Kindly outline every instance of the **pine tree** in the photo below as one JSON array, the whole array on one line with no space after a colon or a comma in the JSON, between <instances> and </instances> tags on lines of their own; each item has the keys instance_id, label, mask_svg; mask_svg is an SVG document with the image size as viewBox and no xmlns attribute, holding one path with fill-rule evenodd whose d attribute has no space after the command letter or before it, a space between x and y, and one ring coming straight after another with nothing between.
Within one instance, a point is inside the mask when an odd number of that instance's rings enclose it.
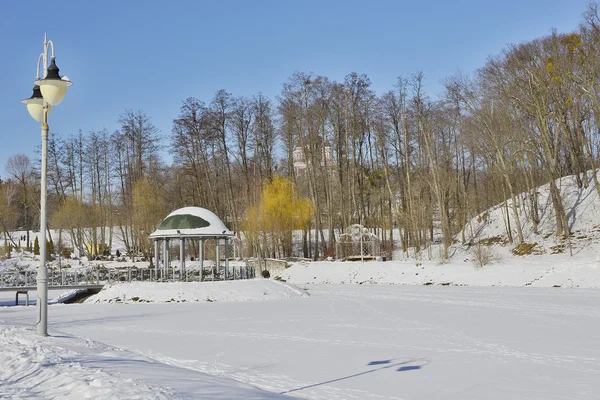
<instances>
[{"instance_id":1,"label":"pine tree","mask_svg":"<svg viewBox=\"0 0 600 400\"><path fill-rule=\"evenodd\" d=\"M40 251L38 238L36 235L34 242L34 246L33 251L34 255L39 255L40 253Z\"/></svg>"},{"instance_id":2,"label":"pine tree","mask_svg":"<svg viewBox=\"0 0 600 400\"><path fill-rule=\"evenodd\" d=\"M46 254L47 260L49 260L51 259L51 255L54 254L54 245L52 240L50 239L51 240L47 241L46 250Z\"/></svg>"}]
</instances>

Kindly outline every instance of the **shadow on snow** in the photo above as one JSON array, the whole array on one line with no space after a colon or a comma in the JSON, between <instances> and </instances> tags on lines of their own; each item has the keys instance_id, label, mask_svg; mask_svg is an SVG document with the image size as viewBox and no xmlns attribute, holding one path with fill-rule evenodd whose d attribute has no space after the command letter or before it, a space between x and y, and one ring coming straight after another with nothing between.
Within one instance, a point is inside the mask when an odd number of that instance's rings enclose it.
<instances>
[{"instance_id":1,"label":"shadow on snow","mask_svg":"<svg viewBox=\"0 0 600 400\"><path fill-rule=\"evenodd\" d=\"M280 395L324 385L331 383L349 379L386 369L399 367L396 371L400 372L418 370L431 362L429 359L421 358L417 359L413 358L405 361L396 362L397 359L382 360L369 362L366 366L378 366L375 368L354 374L333 379L326 381L291 389L280 393Z\"/></svg>"}]
</instances>

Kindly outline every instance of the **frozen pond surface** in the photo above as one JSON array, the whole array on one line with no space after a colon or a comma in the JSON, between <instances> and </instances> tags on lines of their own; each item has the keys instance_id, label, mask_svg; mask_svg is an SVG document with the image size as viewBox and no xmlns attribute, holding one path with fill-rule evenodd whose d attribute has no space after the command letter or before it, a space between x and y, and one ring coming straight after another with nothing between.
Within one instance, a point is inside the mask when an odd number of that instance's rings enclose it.
<instances>
[{"instance_id":1,"label":"frozen pond surface","mask_svg":"<svg viewBox=\"0 0 600 400\"><path fill-rule=\"evenodd\" d=\"M87 365L132 378L153 387L167 388L160 392L167 398L190 398L201 393L201 384L215 388L231 386L220 398L238 398L240 390L250 390L258 398L278 398L277 394L316 399L593 399L600 393L600 290L589 289L349 285L306 285L311 297L266 301L151 304L106 304L54 305L49 308L49 331L54 338L44 339L59 346L61 337L90 339L105 353L123 354L120 361L138 359L137 363L109 362L98 357ZM0 309L0 326L33 326L36 307L7 307ZM229 380L229 378L269 391L262 392ZM6 305L15 294L3 293L1 300ZM219 382L193 378L207 373Z\"/></svg>"}]
</instances>

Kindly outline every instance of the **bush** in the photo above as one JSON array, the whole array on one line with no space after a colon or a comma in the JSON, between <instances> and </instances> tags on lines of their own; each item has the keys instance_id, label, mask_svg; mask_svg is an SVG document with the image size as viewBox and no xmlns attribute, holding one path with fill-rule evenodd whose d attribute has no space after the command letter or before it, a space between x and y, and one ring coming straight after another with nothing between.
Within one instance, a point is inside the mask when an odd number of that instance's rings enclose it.
<instances>
[{"instance_id":1,"label":"bush","mask_svg":"<svg viewBox=\"0 0 600 400\"><path fill-rule=\"evenodd\" d=\"M331 244L333 245L325 246L323 249L323 258L326 259L330 257L333 258L336 256L335 245Z\"/></svg>"},{"instance_id":2,"label":"bush","mask_svg":"<svg viewBox=\"0 0 600 400\"><path fill-rule=\"evenodd\" d=\"M387 260L392 260L392 257L395 250L395 246L393 241L392 241L387 240L382 243L381 250L381 255L384 259L384 261Z\"/></svg>"},{"instance_id":3,"label":"bush","mask_svg":"<svg viewBox=\"0 0 600 400\"><path fill-rule=\"evenodd\" d=\"M535 250L535 248L538 244L537 242L535 243L522 243L517 246L513 249L512 248L512 253L515 255L521 256L535 254L541 254L543 253L539 250Z\"/></svg>"},{"instance_id":4,"label":"bush","mask_svg":"<svg viewBox=\"0 0 600 400\"><path fill-rule=\"evenodd\" d=\"M38 238L36 235L34 242L33 251L34 255L39 255L40 253L40 251Z\"/></svg>"},{"instance_id":5,"label":"bush","mask_svg":"<svg viewBox=\"0 0 600 400\"><path fill-rule=\"evenodd\" d=\"M61 253L61 257L65 259L70 259L71 257L71 250L72 249L64 247L66 248L62 248Z\"/></svg>"},{"instance_id":6,"label":"bush","mask_svg":"<svg viewBox=\"0 0 600 400\"><path fill-rule=\"evenodd\" d=\"M478 244L473 248L472 253L476 266L480 268L490 263L494 258L494 256L490 248L481 244Z\"/></svg>"},{"instance_id":7,"label":"bush","mask_svg":"<svg viewBox=\"0 0 600 400\"><path fill-rule=\"evenodd\" d=\"M270 278L270 272L267 270L263 270L261 274L263 278L268 279Z\"/></svg>"},{"instance_id":8,"label":"bush","mask_svg":"<svg viewBox=\"0 0 600 400\"><path fill-rule=\"evenodd\" d=\"M489 214L487 211L483 213L482 214L477 216L477 222L480 223L489 219Z\"/></svg>"},{"instance_id":9,"label":"bush","mask_svg":"<svg viewBox=\"0 0 600 400\"><path fill-rule=\"evenodd\" d=\"M503 245L508 244L506 240L499 236L494 236L496 237L491 237L482 239L477 243L488 246L496 244L500 244Z\"/></svg>"}]
</instances>

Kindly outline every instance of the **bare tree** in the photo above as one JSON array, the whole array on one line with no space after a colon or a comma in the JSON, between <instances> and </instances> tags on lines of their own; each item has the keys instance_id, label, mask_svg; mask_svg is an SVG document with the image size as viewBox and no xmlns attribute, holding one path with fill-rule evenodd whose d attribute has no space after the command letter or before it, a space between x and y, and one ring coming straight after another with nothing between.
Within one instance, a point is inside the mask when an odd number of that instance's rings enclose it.
<instances>
[{"instance_id":1,"label":"bare tree","mask_svg":"<svg viewBox=\"0 0 600 400\"><path fill-rule=\"evenodd\" d=\"M5 168L7 172L15 181L19 190L19 205L21 216L19 223L26 231L26 244L29 249L30 246L30 231L33 226L33 217L37 214L35 208L39 203L36 199L36 176L30 161L26 155L22 154L17 154L10 157L7 161Z\"/></svg>"}]
</instances>

